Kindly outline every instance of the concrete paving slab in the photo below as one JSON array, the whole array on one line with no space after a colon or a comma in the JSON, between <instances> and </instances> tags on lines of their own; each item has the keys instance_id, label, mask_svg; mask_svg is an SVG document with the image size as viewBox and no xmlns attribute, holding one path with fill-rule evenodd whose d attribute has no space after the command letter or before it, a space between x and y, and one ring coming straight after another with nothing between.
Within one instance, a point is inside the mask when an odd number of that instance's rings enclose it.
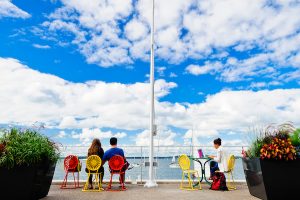
<instances>
[{"instance_id":1,"label":"concrete paving slab","mask_svg":"<svg viewBox=\"0 0 300 200\"><path fill-rule=\"evenodd\" d=\"M209 190L209 186L203 184L203 190L199 191L184 191L179 189L179 184L160 184L157 188L153 188L149 189L142 186L129 184L127 186L128 191L118 192L110 192L106 191L100 192L82 192L81 189L67 189L61 190L58 185L52 185L48 196L43 200L109 200L120 200L124 199L129 200L203 200L256 200L257 198L253 197L249 194L248 189L246 184L242 183L238 185L237 190L233 191L228 191L224 192L220 191L213 191Z\"/></svg>"}]
</instances>

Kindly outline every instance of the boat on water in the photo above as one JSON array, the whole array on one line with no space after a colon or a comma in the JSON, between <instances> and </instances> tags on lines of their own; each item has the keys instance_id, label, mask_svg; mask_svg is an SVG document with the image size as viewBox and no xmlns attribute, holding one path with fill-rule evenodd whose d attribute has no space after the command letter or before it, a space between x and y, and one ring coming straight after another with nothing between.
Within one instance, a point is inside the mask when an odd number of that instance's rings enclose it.
<instances>
[{"instance_id":1,"label":"boat on water","mask_svg":"<svg viewBox=\"0 0 300 200\"><path fill-rule=\"evenodd\" d=\"M177 161L176 163L176 159L175 156L173 156L172 161L169 165L170 168L180 168L180 167L178 163Z\"/></svg>"}]
</instances>

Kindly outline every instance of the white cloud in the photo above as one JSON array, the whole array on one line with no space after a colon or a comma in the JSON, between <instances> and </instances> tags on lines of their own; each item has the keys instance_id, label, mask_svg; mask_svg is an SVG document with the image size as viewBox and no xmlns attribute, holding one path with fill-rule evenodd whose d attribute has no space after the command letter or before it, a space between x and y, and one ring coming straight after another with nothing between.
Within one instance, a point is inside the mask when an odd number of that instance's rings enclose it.
<instances>
[{"instance_id":1,"label":"white cloud","mask_svg":"<svg viewBox=\"0 0 300 200\"><path fill-rule=\"evenodd\" d=\"M177 135L177 134L172 131L168 129L163 129L158 131L158 135L155 137L154 138L154 145L157 146L171 146L176 144L175 139ZM139 146L148 146L149 144L149 130L144 130L144 131L136 135L135 142L136 145Z\"/></svg>"},{"instance_id":2,"label":"white cloud","mask_svg":"<svg viewBox=\"0 0 300 200\"><path fill-rule=\"evenodd\" d=\"M59 126L61 128L82 128L105 127L118 127L124 129L136 129L148 127L148 119L149 87L148 83L123 84L119 83L107 83L99 81L93 81L85 83L73 83L59 78L55 76L46 74L33 70L22 64L17 60L9 58L0 58L0 110L2 110L0 116L0 122L5 123L18 122L31 125L34 121L47 122L47 125ZM155 85L156 101L160 98L168 94L172 88L176 87L175 83L162 80L157 80Z\"/></svg>"},{"instance_id":3,"label":"white cloud","mask_svg":"<svg viewBox=\"0 0 300 200\"><path fill-rule=\"evenodd\" d=\"M195 65L192 64L186 67L186 72L196 76L199 75L211 73L215 73L214 72L219 70L222 66L222 64L218 62L214 63L205 62L207 63L203 66Z\"/></svg>"},{"instance_id":4,"label":"white cloud","mask_svg":"<svg viewBox=\"0 0 300 200\"><path fill-rule=\"evenodd\" d=\"M75 127L77 126L77 122L75 118L71 116L64 116L61 120L59 126L61 128L66 128Z\"/></svg>"},{"instance_id":5,"label":"white cloud","mask_svg":"<svg viewBox=\"0 0 300 200\"><path fill-rule=\"evenodd\" d=\"M294 81L298 73L293 71L299 68L300 36L299 32L300 28L300 3L293 0L267 2L263 0L245 0L241 1L231 0L220 1L216 0L205 0L201 1L193 0L161 0L156 2L155 23L155 46L157 58L168 62L177 64L187 60L204 61L208 59L217 60L201 65L195 65L189 68L194 75L209 74L216 74L217 79L228 82L250 80L258 76L267 77L275 81L278 74L283 74ZM109 67L117 65L126 65L131 64L136 60L148 61L150 49L149 24L151 17L151 0L141 0L137 1L127 0L108 1L102 0L83 2L76 0L63 1L62 8L57 8L53 13L49 14L49 20L43 23L46 32L50 31L54 35L66 32L74 34L72 43L77 45L80 52L85 56L88 63L94 63L102 67ZM232 50L238 51L243 55L243 59L230 56ZM282 72L281 68L287 68L290 73Z\"/></svg>"},{"instance_id":6,"label":"white cloud","mask_svg":"<svg viewBox=\"0 0 300 200\"><path fill-rule=\"evenodd\" d=\"M30 17L31 15L14 5L11 1L12 0L0 0L0 20L3 17L21 18L25 19Z\"/></svg>"},{"instance_id":7,"label":"white cloud","mask_svg":"<svg viewBox=\"0 0 300 200\"><path fill-rule=\"evenodd\" d=\"M65 131L60 131L56 136L56 138L61 138L59 139L64 138L67 136L67 135Z\"/></svg>"},{"instance_id":8,"label":"white cloud","mask_svg":"<svg viewBox=\"0 0 300 200\"><path fill-rule=\"evenodd\" d=\"M259 89L259 88L263 88L267 86L267 83L265 82L252 82L250 86L250 88Z\"/></svg>"},{"instance_id":9,"label":"white cloud","mask_svg":"<svg viewBox=\"0 0 300 200\"><path fill-rule=\"evenodd\" d=\"M250 84L251 85L243 89L256 89L269 88L271 86L279 86L283 84L282 82L278 81L272 81L268 82L253 82Z\"/></svg>"},{"instance_id":10,"label":"white cloud","mask_svg":"<svg viewBox=\"0 0 300 200\"><path fill-rule=\"evenodd\" d=\"M156 69L159 75L159 76L163 77L164 75L164 73L167 68L163 66L164 67L157 67Z\"/></svg>"},{"instance_id":11,"label":"white cloud","mask_svg":"<svg viewBox=\"0 0 300 200\"><path fill-rule=\"evenodd\" d=\"M113 137L122 138L126 137L127 135L127 134L123 132L113 133L110 131L102 131L101 129L95 128L92 129L84 128L80 134L76 133L72 135L72 138L77 139L79 139L83 145L86 145L91 143L91 142L94 138L105 139Z\"/></svg>"},{"instance_id":12,"label":"white cloud","mask_svg":"<svg viewBox=\"0 0 300 200\"><path fill-rule=\"evenodd\" d=\"M222 141L222 145L227 146L245 146L249 145L245 142L245 139L244 141L239 139L235 139L233 140L224 140ZM241 150L240 148L236 149L238 150L238 154L236 155L240 155L241 151Z\"/></svg>"},{"instance_id":13,"label":"white cloud","mask_svg":"<svg viewBox=\"0 0 300 200\"><path fill-rule=\"evenodd\" d=\"M149 30L148 30L147 26L143 23L137 20L138 19L134 19L132 20L126 24L125 31L125 33L128 39L132 41L139 40L145 38L147 35Z\"/></svg>"},{"instance_id":14,"label":"white cloud","mask_svg":"<svg viewBox=\"0 0 300 200\"><path fill-rule=\"evenodd\" d=\"M169 76L171 78L173 78L177 77L177 74L173 72L171 72Z\"/></svg>"},{"instance_id":15,"label":"white cloud","mask_svg":"<svg viewBox=\"0 0 300 200\"><path fill-rule=\"evenodd\" d=\"M48 45L47 45L33 44L32 46L39 49L49 49L52 48Z\"/></svg>"},{"instance_id":16,"label":"white cloud","mask_svg":"<svg viewBox=\"0 0 300 200\"><path fill-rule=\"evenodd\" d=\"M75 136L83 142L88 142L93 136L102 137L116 133L102 131L100 128L107 127L125 130L147 130L149 119L149 83L136 83L132 84L108 83L97 81L92 81L85 83L73 83L48 74L41 73L22 64L17 60L9 58L0 58L0 123L4 124L17 123L31 125L37 121L45 123L47 127L84 129L81 134ZM171 89L177 87L175 83L157 80L155 90L157 98L155 102L156 116L156 122L161 128L160 138L164 144L174 144L175 137L172 131L169 131L166 127L170 126L194 131L194 137L208 137L230 132L247 133L249 127L259 124L278 123L288 121L294 122L296 126L300 126L300 121L298 115L300 111L300 89L283 89L255 91L223 91L206 97L205 101L200 103L174 103L158 100L169 94ZM139 143L146 143L146 131L135 140Z\"/></svg>"}]
</instances>

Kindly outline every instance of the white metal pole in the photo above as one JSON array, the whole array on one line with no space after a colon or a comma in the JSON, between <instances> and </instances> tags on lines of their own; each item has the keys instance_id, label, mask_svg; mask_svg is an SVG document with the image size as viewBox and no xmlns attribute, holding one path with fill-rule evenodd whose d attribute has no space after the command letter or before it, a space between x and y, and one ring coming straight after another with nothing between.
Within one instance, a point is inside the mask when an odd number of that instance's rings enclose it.
<instances>
[{"instance_id":1,"label":"white metal pole","mask_svg":"<svg viewBox=\"0 0 300 200\"><path fill-rule=\"evenodd\" d=\"M152 13L151 32L151 48L150 67L150 115L150 127L149 154L149 178L145 185L145 187L155 187L158 185L157 184L154 178L154 169L153 164L154 160L153 149L153 138L155 118L154 103L154 10L155 4L154 0L152 0Z\"/></svg>"}]
</instances>

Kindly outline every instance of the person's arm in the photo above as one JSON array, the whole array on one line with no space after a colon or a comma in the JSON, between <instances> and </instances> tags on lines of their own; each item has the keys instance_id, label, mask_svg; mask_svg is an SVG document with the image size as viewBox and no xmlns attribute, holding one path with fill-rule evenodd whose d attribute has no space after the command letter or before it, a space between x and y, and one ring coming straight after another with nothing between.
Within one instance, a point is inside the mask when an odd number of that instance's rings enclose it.
<instances>
[{"instance_id":1,"label":"person's arm","mask_svg":"<svg viewBox=\"0 0 300 200\"><path fill-rule=\"evenodd\" d=\"M104 155L104 151L103 148L100 148L99 151L99 157L103 160Z\"/></svg>"},{"instance_id":2,"label":"person's arm","mask_svg":"<svg viewBox=\"0 0 300 200\"><path fill-rule=\"evenodd\" d=\"M122 148L120 153L123 158L124 158L124 159L126 165L127 161L123 150Z\"/></svg>"},{"instance_id":3,"label":"person's arm","mask_svg":"<svg viewBox=\"0 0 300 200\"><path fill-rule=\"evenodd\" d=\"M103 163L102 166L106 163L107 159L107 155L108 157L107 152L105 152L103 156L102 163Z\"/></svg>"},{"instance_id":4,"label":"person's arm","mask_svg":"<svg viewBox=\"0 0 300 200\"><path fill-rule=\"evenodd\" d=\"M105 163L103 159L104 157L104 152L103 148L100 148L99 151L99 156L103 162L102 163L102 167Z\"/></svg>"}]
</instances>

